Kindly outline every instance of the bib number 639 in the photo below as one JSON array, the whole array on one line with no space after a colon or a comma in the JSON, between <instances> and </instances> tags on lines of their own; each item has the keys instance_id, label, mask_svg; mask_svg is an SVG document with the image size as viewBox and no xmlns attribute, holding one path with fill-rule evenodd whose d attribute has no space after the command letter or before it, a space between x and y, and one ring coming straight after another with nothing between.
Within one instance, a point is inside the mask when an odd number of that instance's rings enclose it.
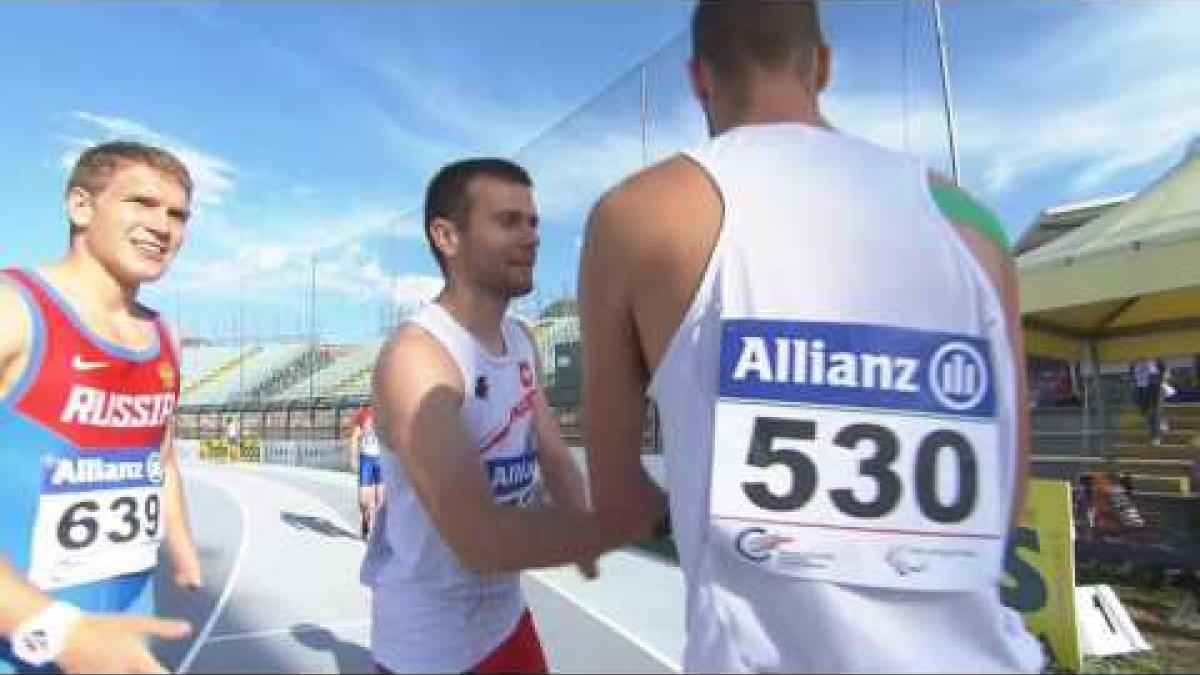
<instances>
[{"instance_id":1,"label":"bib number 639","mask_svg":"<svg viewBox=\"0 0 1200 675\"><path fill-rule=\"evenodd\" d=\"M928 432L918 441L911 479L919 512L933 522L946 525L962 522L972 514L978 497L979 469L975 451L966 435L951 429L939 429ZM790 472L790 488L782 492L773 491L765 481L744 482L740 485L744 494L755 506L768 511L789 512L804 508L813 498L820 483L818 466L809 455L795 448L776 447L779 440L810 442L817 440L817 421L771 417L755 417L751 441L746 459L748 465L759 468L782 466ZM896 509L904 495L905 478L893 466L900 454L902 440L888 427L870 423L854 423L840 429L832 438L833 447L855 452L865 443L873 444L874 454L859 461L858 474L873 480L877 487L873 500L863 500L850 488L828 489L828 496L833 507L847 516L868 519L884 518ZM957 475L957 493L948 498L938 492L939 459L947 452L953 454Z\"/></svg>"},{"instance_id":2,"label":"bib number 639","mask_svg":"<svg viewBox=\"0 0 1200 675\"><path fill-rule=\"evenodd\" d=\"M159 535L161 509L159 495L152 492L142 500L132 495L121 496L107 503L106 508L99 500L83 500L72 505L64 511L55 528L57 542L65 550L74 551L90 547L102 536L114 544L123 544L133 540L143 533L151 539Z\"/></svg>"}]
</instances>

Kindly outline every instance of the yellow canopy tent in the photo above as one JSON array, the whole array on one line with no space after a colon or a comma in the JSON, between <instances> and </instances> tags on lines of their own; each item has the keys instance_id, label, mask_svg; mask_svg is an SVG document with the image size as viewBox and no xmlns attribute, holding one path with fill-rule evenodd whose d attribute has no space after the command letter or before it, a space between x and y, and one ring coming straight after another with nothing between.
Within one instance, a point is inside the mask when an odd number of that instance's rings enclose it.
<instances>
[{"instance_id":1,"label":"yellow canopy tent","mask_svg":"<svg viewBox=\"0 0 1200 675\"><path fill-rule=\"evenodd\" d=\"M1200 353L1200 143L1195 143L1187 159L1133 199L1109 211L1069 233L1019 257L1018 264L1027 353L1094 365L1101 362L1123 362L1138 358Z\"/></svg>"}]
</instances>

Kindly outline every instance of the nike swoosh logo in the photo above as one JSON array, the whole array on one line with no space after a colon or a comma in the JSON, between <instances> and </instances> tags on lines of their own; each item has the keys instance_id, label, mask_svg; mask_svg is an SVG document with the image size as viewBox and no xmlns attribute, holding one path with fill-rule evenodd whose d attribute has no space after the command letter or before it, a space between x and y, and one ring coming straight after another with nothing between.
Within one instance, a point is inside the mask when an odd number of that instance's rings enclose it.
<instances>
[{"instance_id":1,"label":"nike swoosh logo","mask_svg":"<svg viewBox=\"0 0 1200 675\"><path fill-rule=\"evenodd\" d=\"M110 364L105 362L91 362L83 360L77 353L72 362L72 367L78 371L91 371L107 367Z\"/></svg>"}]
</instances>

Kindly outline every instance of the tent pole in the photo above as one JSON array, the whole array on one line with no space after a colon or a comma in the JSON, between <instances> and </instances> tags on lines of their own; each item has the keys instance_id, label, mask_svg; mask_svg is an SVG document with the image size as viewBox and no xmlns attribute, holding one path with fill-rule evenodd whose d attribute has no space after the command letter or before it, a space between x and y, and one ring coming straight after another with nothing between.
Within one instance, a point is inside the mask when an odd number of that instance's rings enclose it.
<instances>
[{"instance_id":1,"label":"tent pole","mask_svg":"<svg viewBox=\"0 0 1200 675\"><path fill-rule=\"evenodd\" d=\"M1085 349L1079 364L1079 371L1080 389L1082 393L1081 428L1084 455L1091 455L1092 448L1091 429L1092 383L1093 366L1091 360L1091 352Z\"/></svg>"},{"instance_id":2,"label":"tent pole","mask_svg":"<svg viewBox=\"0 0 1200 675\"><path fill-rule=\"evenodd\" d=\"M1091 378L1095 388L1096 420L1095 426L1098 437L1098 448L1100 456L1110 462L1115 459L1112 452L1111 434L1109 428L1110 423L1107 398L1104 392L1096 341L1093 339L1089 339L1085 342L1085 346L1091 366Z\"/></svg>"}]
</instances>

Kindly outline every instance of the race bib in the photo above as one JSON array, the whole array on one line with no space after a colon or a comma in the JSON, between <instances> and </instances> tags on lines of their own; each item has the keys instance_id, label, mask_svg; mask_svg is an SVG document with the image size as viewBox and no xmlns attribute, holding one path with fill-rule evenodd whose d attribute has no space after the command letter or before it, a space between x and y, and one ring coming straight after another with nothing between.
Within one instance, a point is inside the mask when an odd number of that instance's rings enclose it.
<instances>
[{"instance_id":1,"label":"race bib","mask_svg":"<svg viewBox=\"0 0 1200 675\"><path fill-rule=\"evenodd\" d=\"M485 467L496 504L514 506L528 506L533 504L537 499L536 480L538 470L536 454L532 447L528 447L521 455L485 460Z\"/></svg>"},{"instance_id":2,"label":"race bib","mask_svg":"<svg viewBox=\"0 0 1200 675\"><path fill-rule=\"evenodd\" d=\"M379 456L381 453L381 445L375 430L373 422L364 425L362 431L360 449L361 455L372 456Z\"/></svg>"},{"instance_id":3,"label":"race bib","mask_svg":"<svg viewBox=\"0 0 1200 675\"><path fill-rule=\"evenodd\" d=\"M977 337L870 325L726 319L723 328L709 516L718 542L743 563L791 577L885 588L944 591L982 588L999 582L1010 496L999 490L1003 457L997 443L995 381L988 342Z\"/></svg>"},{"instance_id":4,"label":"race bib","mask_svg":"<svg viewBox=\"0 0 1200 675\"><path fill-rule=\"evenodd\" d=\"M163 538L165 526L161 489L165 478L158 451L138 450L44 456L42 488L33 533L29 580L44 591L84 584L143 571L156 565L158 548Z\"/></svg>"}]
</instances>

